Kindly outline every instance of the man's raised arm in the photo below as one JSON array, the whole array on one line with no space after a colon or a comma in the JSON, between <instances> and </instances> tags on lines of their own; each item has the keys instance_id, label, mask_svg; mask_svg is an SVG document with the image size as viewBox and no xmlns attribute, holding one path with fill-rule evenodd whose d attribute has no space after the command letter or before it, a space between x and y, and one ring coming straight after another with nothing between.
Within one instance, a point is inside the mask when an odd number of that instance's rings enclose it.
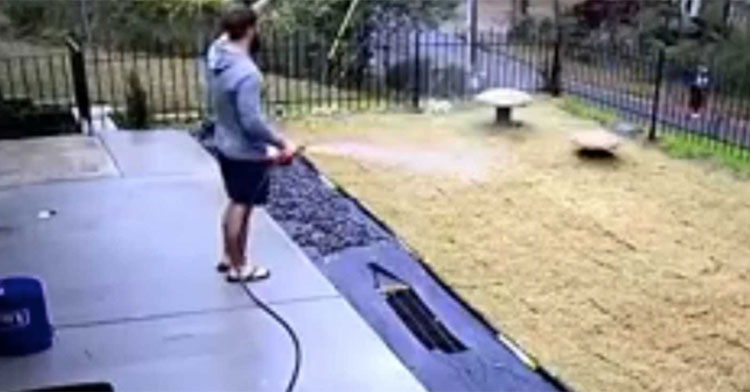
<instances>
[{"instance_id":1,"label":"man's raised arm","mask_svg":"<svg viewBox=\"0 0 750 392\"><path fill-rule=\"evenodd\" d=\"M249 5L252 9L257 15L260 15L265 7L269 4L271 0L258 0L254 2L250 3L252 2L249 0L245 0L245 4Z\"/></svg>"}]
</instances>

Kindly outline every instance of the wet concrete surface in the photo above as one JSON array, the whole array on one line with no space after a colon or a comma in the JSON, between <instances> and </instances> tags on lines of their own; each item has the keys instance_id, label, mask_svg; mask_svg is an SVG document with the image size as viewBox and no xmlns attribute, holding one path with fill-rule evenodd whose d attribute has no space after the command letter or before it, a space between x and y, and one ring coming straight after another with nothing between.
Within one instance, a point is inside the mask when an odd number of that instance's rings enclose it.
<instances>
[{"instance_id":1,"label":"wet concrete surface","mask_svg":"<svg viewBox=\"0 0 750 392\"><path fill-rule=\"evenodd\" d=\"M0 140L0 188L2 188L55 181L88 179L114 177L119 175L117 168L104 146L99 139L86 137L82 135L71 135L19 140Z\"/></svg>"},{"instance_id":2,"label":"wet concrete surface","mask_svg":"<svg viewBox=\"0 0 750 392\"><path fill-rule=\"evenodd\" d=\"M292 369L292 346L282 329L252 304L239 287L228 284L213 270L219 256L219 218L225 199L213 162L185 133L156 133L109 135L102 138L121 175L87 181L59 182L0 188L0 276L31 275L43 279L56 336L52 350L23 358L0 358L0 390L13 390L82 381L110 381L119 390L282 390ZM261 211L253 219L251 256L271 267L273 278L250 287L286 317L301 337L303 359L299 390L423 390L422 386L268 215ZM49 219L38 219L41 210L56 211Z\"/></svg>"},{"instance_id":3,"label":"wet concrete surface","mask_svg":"<svg viewBox=\"0 0 750 392\"><path fill-rule=\"evenodd\" d=\"M125 177L149 177L169 175L188 175L192 177L216 177L212 158L191 138L186 137L185 131L177 130L162 130L160 131L140 131L124 132L120 131L106 132L100 134L104 144L111 153L117 166Z\"/></svg>"}]
</instances>

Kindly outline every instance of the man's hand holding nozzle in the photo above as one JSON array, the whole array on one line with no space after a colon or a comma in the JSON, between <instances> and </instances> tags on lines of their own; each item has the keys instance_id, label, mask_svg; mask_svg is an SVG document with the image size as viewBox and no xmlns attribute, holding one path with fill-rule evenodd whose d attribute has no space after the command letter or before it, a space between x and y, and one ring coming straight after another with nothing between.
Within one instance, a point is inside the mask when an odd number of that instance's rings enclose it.
<instances>
[{"instance_id":1,"label":"man's hand holding nozzle","mask_svg":"<svg viewBox=\"0 0 750 392\"><path fill-rule=\"evenodd\" d=\"M281 150L278 162L279 166L280 165L286 166L291 164L297 152L297 146L291 141L287 140L283 149Z\"/></svg>"},{"instance_id":2,"label":"man's hand holding nozzle","mask_svg":"<svg viewBox=\"0 0 750 392\"><path fill-rule=\"evenodd\" d=\"M271 161L275 164L285 166L290 165L295 157L303 151L304 151L304 147L299 147L294 143L287 140L283 149L272 149L269 154Z\"/></svg>"}]
</instances>

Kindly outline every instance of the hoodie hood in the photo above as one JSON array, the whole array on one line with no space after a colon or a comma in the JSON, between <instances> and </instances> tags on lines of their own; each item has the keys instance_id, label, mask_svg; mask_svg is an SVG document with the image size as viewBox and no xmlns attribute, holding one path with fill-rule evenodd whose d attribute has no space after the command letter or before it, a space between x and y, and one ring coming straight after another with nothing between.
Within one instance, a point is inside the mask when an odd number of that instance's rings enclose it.
<instances>
[{"instance_id":1,"label":"hoodie hood","mask_svg":"<svg viewBox=\"0 0 750 392\"><path fill-rule=\"evenodd\" d=\"M207 63L207 67L213 74L219 73L231 66L232 59L231 61L228 45L229 42L226 33L214 41L209 48L206 59Z\"/></svg>"},{"instance_id":2,"label":"hoodie hood","mask_svg":"<svg viewBox=\"0 0 750 392\"><path fill-rule=\"evenodd\" d=\"M206 55L206 59L207 65L209 69L213 69L218 59L218 50L228 42L227 34L223 34L218 38L213 41L209 47Z\"/></svg>"},{"instance_id":3,"label":"hoodie hood","mask_svg":"<svg viewBox=\"0 0 750 392\"><path fill-rule=\"evenodd\" d=\"M246 51L239 51L236 47L231 45L229 40L227 34L223 34L212 43L209 48L206 57L206 64L208 70L215 74L221 72L231 66L231 64L237 60L232 57L236 55L240 55L244 61L253 51L254 48L256 52L260 47L260 40L257 36L252 42L250 50Z\"/></svg>"},{"instance_id":4,"label":"hoodie hood","mask_svg":"<svg viewBox=\"0 0 750 392\"><path fill-rule=\"evenodd\" d=\"M226 41L219 41L213 46L207 58L207 66L212 79L220 78L225 82L233 83L250 74L260 73L255 64L246 51L240 49Z\"/></svg>"}]
</instances>

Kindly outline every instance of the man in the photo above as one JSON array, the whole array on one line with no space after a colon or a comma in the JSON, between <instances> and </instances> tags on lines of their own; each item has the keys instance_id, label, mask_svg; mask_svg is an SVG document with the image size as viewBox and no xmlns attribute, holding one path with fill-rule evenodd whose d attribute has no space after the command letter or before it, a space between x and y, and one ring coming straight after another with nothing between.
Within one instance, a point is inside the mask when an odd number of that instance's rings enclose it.
<instances>
[{"instance_id":1,"label":"man","mask_svg":"<svg viewBox=\"0 0 750 392\"><path fill-rule=\"evenodd\" d=\"M218 266L219 272L225 272L229 282L245 282L267 278L271 274L265 267L246 261L245 255L249 226L249 220L253 207L266 204L269 188L269 171L274 163L288 162L294 154L294 145L270 128L261 111L261 96L262 75L248 53L248 48L257 37L255 12L248 6L234 5L223 16L222 26L227 41L216 47L213 60L210 64L212 100L215 118L214 142L223 179L230 200L223 217L224 258Z\"/></svg>"}]
</instances>

